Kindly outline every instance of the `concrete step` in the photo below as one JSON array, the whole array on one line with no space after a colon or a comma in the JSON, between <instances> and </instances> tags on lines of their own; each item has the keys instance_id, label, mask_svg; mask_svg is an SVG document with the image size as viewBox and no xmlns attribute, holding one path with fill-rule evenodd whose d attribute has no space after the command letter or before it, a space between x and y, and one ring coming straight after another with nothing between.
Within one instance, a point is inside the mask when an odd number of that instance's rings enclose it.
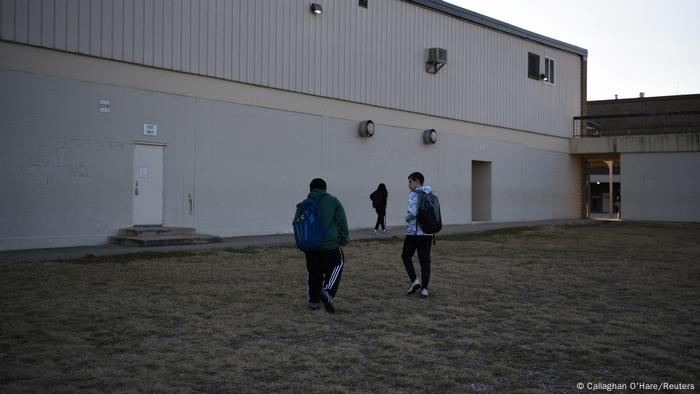
<instances>
[{"instance_id":1,"label":"concrete step","mask_svg":"<svg viewBox=\"0 0 700 394\"><path fill-rule=\"evenodd\" d=\"M191 235L195 234L195 228L178 227L156 226L134 226L132 227L119 229L118 234L119 236L130 237L153 236L158 236Z\"/></svg>"},{"instance_id":2,"label":"concrete step","mask_svg":"<svg viewBox=\"0 0 700 394\"><path fill-rule=\"evenodd\" d=\"M201 234L169 235L162 235L118 236L110 236L110 243L118 245L129 246L149 247L156 246L183 245L212 243L221 242L221 238L216 236Z\"/></svg>"}]
</instances>

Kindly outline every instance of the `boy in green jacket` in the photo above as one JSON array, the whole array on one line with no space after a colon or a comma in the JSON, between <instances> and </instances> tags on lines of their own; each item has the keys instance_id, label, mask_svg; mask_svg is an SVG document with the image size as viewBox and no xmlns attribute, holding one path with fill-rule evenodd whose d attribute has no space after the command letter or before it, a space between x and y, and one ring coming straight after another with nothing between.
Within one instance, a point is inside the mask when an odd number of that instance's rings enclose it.
<instances>
[{"instance_id":1,"label":"boy in green jacket","mask_svg":"<svg viewBox=\"0 0 700 394\"><path fill-rule=\"evenodd\" d=\"M320 199L320 208L324 228L329 228L318 249L310 251L305 253L308 276L308 307L312 310L319 309L319 301L323 303L326 310L331 313L335 313L335 305L334 298L338 289L344 265L344 257L341 247L347 243L349 234L345 211L339 200L326 192L327 186L325 181L320 178L314 178L310 184L310 191L308 198Z\"/></svg>"}]
</instances>

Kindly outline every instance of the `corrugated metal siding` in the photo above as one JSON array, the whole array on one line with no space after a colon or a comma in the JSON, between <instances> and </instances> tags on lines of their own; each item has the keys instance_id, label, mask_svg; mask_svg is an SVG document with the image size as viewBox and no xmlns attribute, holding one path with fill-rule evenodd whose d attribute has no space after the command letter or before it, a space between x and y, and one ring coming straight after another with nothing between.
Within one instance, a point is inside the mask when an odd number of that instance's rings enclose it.
<instances>
[{"instance_id":1,"label":"corrugated metal siding","mask_svg":"<svg viewBox=\"0 0 700 394\"><path fill-rule=\"evenodd\" d=\"M320 1L325 10L321 16L312 15L306 0L0 0L0 32L2 39L100 57L328 97L487 124L564 136L569 136L572 117L580 114L580 60L579 56L470 23L399 0L377 0L370 2L369 9L359 8L356 1L340 0ZM539 53L544 68L544 56L555 58L557 81L553 86L527 78L527 51ZM426 48L439 47L448 49L448 63L436 76L425 72Z\"/></svg>"}]
</instances>

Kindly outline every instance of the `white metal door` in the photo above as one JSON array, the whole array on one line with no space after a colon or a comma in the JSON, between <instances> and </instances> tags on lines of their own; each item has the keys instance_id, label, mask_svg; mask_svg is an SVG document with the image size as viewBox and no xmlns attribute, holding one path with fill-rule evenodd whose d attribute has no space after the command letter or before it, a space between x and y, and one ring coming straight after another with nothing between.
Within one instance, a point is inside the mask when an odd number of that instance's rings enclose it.
<instances>
[{"instance_id":1,"label":"white metal door","mask_svg":"<svg viewBox=\"0 0 700 394\"><path fill-rule=\"evenodd\" d=\"M136 144L134 145L133 192L133 225L163 225L163 192L164 146Z\"/></svg>"}]
</instances>

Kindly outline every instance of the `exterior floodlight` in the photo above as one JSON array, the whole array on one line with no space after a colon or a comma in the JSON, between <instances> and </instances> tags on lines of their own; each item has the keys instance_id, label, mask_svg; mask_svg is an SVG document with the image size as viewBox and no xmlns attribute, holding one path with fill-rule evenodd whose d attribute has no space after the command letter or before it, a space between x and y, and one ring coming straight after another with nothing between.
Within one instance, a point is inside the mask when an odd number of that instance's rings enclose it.
<instances>
[{"instance_id":1,"label":"exterior floodlight","mask_svg":"<svg viewBox=\"0 0 700 394\"><path fill-rule=\"evenodd\" d=\"M317 3L312 3L311 6L311 12L312 12L317 15L319 15L323 13L323 10L321 5Z\"/></svg>"},{"instance_id":2,"label":"exterior floodlight","mask_svg":"<svg viewBox=\"0 0 700 394\"><path fill-rule=\"evenodd\" d=\"M372 120L368 120L360 123L359 132L360 136L365 137L372 137L374 134L375 130L375 126Z\"/></svg>"},{"instance_id":3,"label":"exterior floodlight","mask_svg":"<svg viewBox=\"0 0 700 394\"><path fill-rule=\"evenodd\" d=\"M438 138L438 134L437 130L433 129L428 129L430 130L425 130L423 134L423 142L426 144L434 144L437 142Z\"/></svg>"}]
</instances>

